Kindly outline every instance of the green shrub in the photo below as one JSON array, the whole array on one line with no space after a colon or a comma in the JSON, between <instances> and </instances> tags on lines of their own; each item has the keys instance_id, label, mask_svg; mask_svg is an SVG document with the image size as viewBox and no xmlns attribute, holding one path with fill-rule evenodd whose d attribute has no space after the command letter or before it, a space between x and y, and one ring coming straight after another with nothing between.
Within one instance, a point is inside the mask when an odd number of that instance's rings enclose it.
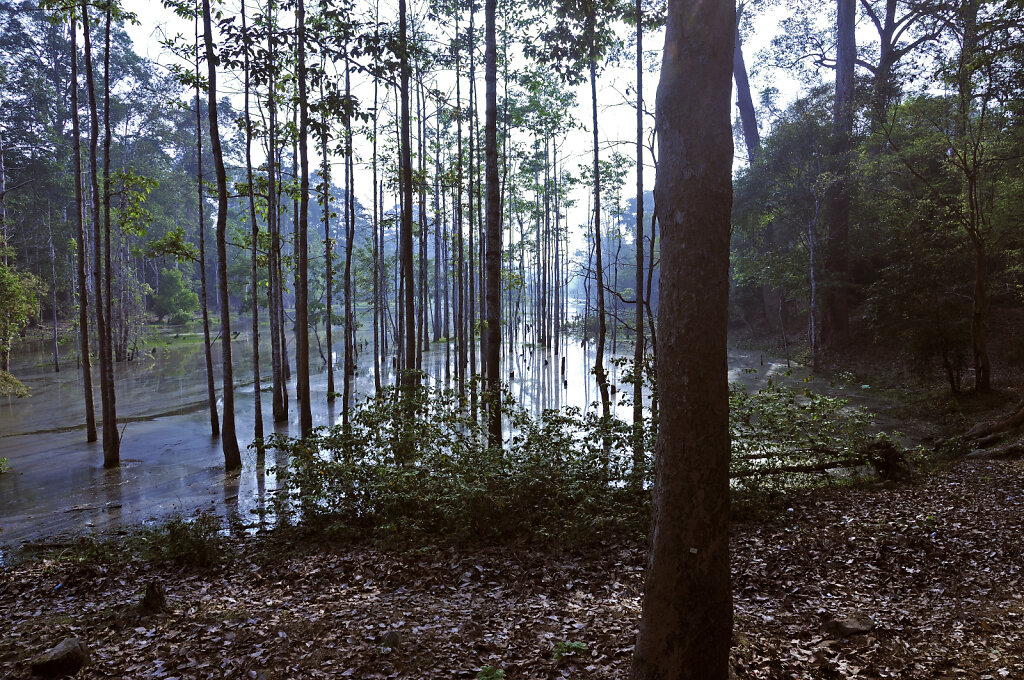
<instances>
[{"instance_id":1,"label":"green shrub","mask_svg":"<svg viewBox=\"0 0 1024 680\"><path fill-rule=\"evenodd\" d=\"M221 526L221 519L214 512L203 512L191 519L178 516L173 518L157 530L149 548L153 558L196 567L208 567L218 563L223 559L225 552L220 534Z\"/></svg>"},{"instance_id":2,"label":"green shrub","mask_svg":"<svg viewBox=\"0 0 1024 680\"><path fill-rule=\"evenodd\" d=\"M535 417L504 394L504 413L511 428L502 449L488 448L486 433L454 391L424 388L411 398L392 388L356 406L349 427L319 428L303 440L274 435L267 444L286 454L277 471L282 491L277 495L279 516L360 535L385 536L443 536L451 540L502 539L518 536L570 542L587 541L608 534L643 536L649 525L650 488L653 478L654 424L645 422L645 456L639 469L634 468L631 424L575 408L546 411ZM740 385L732 388L733 483L739 491L780 490L834 467L867 464L868 414L849 408L847 401L769 384L762 392L748 393Z\"/></svg>"},{"instance_id":3,"label":"green shrub","mask_svg":"<svg viewBox=\"0 0 1024 680\"><path fill-rule=\"evenodd\" d=\"M491 666L484 666L479 671L476 677L477 680L504 680L506 676L504 670Z\"/></svg>"},{"instance_id":4,"label":"green shrub","mask_svg":"<svg viewBox=\"0 0 1024 680\"><path fill-rule=\"evenodd\" d=\"M576 656L588 651L588 647L586 643L575 641L568 642L566 641L561 641L555 644L553 655L556 661L562 661L563 659Z\"/></svg>"},{"instance_id":5,"label":"green shrub","mask_svg":"<svg viewBox=\"0 0 1024 680\"><path fill-rule=\"evenodd\" d=\"M741 384L732 384L730 392L730 419L732 442L731 475L737 487L754 491L781 490L806 477L869 464L868 448L875 438L868 430L872 416L863 410L851 408L848 400L793 388L770 381L767 386L756 392L748 392Z\"/></svg>"},{"instance_id":6,"label":"green shrub","mask_svg":"<svg viewBox=\"0 0 1024 680\"><path fill-rule=\"evenodd\" d=\"M163 268L160 273L158 291L153 298L153 305L154 311L160 319L170 315L169 323L176 325L182 325L192 318L193 313L199 309L200 303L198 295L187 287L183 280L181 271L173 268Z\"/></svg>"}]
</instances>

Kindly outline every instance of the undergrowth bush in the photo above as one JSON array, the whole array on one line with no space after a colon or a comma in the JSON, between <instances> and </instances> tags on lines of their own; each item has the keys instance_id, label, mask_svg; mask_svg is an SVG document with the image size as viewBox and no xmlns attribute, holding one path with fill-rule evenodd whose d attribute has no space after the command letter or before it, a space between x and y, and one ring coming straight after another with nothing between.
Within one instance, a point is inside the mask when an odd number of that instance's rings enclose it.
<instances>
[{"instance_id":1,"label":"undergrowth bush","mask_svg":"<svg viewBox=\"0 0 1024 680\"><path fill-rule=\"evenodd\" d=\"M179 516L172 518L156 531L150 543L153 558L169 561L188 566L209 567L220 562L224 556L220 517L211 512L203 512L190 519Z\"/></svg>"},{"instance_id":2,"label":"undergrowth bush","mask_svg":"<svg viewBox=\"0 0 1024 680\"><path fill-rule=\"evenodd\" d=\"M849 407L849 400L794 388L771 381L759 391L750 392L737 382L730 387L730 425L732 441L731 475L737 488L753 492L780 491L809 477L865 465L871 462L868 452L875 436L870 433L871 414L863 410Z\"/></svg>"},{"instance_id":3,"label":"undergrowth bush","mask_svg":"<svg viewBox=\"0 0 1024 680\"><path fill-rule=\"evenodd\" d=\"M518 536L569 541L588 540L608 533L642 535L649 524L649 489L653 480L652 451L655 439L651 421L646 422L645 456L639 469L634 468L631 424L613 417L607 420L594 412L571 407L531 416L505 392L502 405L509 429L502 449L489 448L483 422L476 422L455 391L424 388L411 397L392 387L354 408L350 427L319 428L303 440L274 435L267 444L287 454L277 471L280 485L278 514L318 526L363 535L387 536L432 535L457 540L507 538ZM735 489L744 492L779 489L823 471L867 463L869 416L840 399L771 384L759 392L749 393L737 384L731 390L732 470Z\"/></svg>"}]
</instances>

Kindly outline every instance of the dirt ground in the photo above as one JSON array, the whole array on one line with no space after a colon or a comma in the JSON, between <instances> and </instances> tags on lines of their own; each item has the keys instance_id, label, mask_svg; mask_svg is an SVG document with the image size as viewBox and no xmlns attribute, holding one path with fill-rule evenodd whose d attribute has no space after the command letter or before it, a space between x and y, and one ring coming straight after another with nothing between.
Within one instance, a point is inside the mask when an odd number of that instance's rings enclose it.
<instances>
[{"instance_id":1,"label":"dirt ground","mask_svg":"<svg viewBox=\"0 0 1024 680\"><path fill-rule=\"evenodd\" d=\"M279 547L264 538L233 539L229 561L208 571L139 561L125 564L74 563L52 558L25 561L0 574L0 677L28 678L30 657L69 636L81 637L91 648L92 664L79 675L86 678L475 678L484 665L504 669L507 678L627 678L638 617L645 550L635 543L601 544L570 551L537 547L384 549L357 545ZM971 460L894 488L830 488L793 495L777 516L734 525L733 560L735 603L733 669L737 678L1024 678L1024 564L1020 525L1024 510L1024 463ZM170 612L144 617L134 607L151 579L166 585ZM853 614L871 616L874 630L843 638L827 632L827 621Z\"/></svg>"}]
</instances>

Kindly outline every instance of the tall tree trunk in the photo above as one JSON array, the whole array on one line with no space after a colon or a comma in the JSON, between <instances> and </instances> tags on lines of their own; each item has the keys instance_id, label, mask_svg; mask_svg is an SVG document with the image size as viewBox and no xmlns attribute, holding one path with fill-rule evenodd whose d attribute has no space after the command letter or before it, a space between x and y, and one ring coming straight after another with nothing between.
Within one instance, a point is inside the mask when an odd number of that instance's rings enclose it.
<instances>
[{"instance_id":1,"label":"tall tree trunk","mask_svg":"<svg viewBox=\"0 0 1024 680\"><path fill-rule=\"evenodd\" d=\"M458 392L464 406L466 396L466 365L467 361L466 346L467 335L465 321L466 316L464 270L463 212L462 195L464 177L463 172L462 111L461 87L460 40L456 40L455 53L457 140L457 184L454 197L456 214L456 237L458 245L457 264L457 281L455 315L455 321L458 347L457 370ZM455 34L459 37L459 13L457 10L455 21Z\"/></svg>"},{"instance_id":2,"label":"tall tree trunk","mask_svg":"<svg viewBox=\"0 0 1024 680\"><path fill-rule=\"evenodd\" d=\"M373 338L375 395L380 395L382 389L380 371L380 346L379 331L381 319L380 309L381 283L381 272L380 259L382 255L381 243L383 238L380 233L382 229L378 216L378 180L377 163L378 159L377 140L378 118L379 80L377 73L373 73L374 93L372 151L373 221L373 315L374 333ZM379 3L375 3L375 27L379 27ZM379 42L379 28L375 28L375 42Z\"/></svg>"},{"instance_id":3,"label":"tall tree trunk","mask_svg":"<svg viewBox=\"0 0 1024 680\"><path fill-rule=\"evenodd\" d=\"M404 287L404 350L405 354L404 369L401 384L410 391L420 384L415 370L416 360L415 294L413 260L412 193L413 185L411 158L409 91L410 76L407 7L407 0L399 0L400 95L400 174L403 199L402 204L400 239L400 250L401 274Z\"/></svg>"},{"instance_id":4,"label":"tall tree trunk","mask_svg":"<svg viewBox=\"0 0 1024 680\"><path fill-rule=\"evenodd\" d=\"M57 297L56 258L55 254L52 227L49 217L49 208L47 220L51 275L51 283L52 327L52 341L54 372L60 373L58 337Z\"/></svg>"},{"instance_id":5,"label":"tall tree trunk","mask_svg":"<svg viewBox=\"0 0 1024 680\"><path fill-rule=\"evenodd\" d=\"M643 391L645 358L644 306L643 302L644 280L644 207L643 162L643 9L642 0L635 0L636 22L636 75L637 79L636 158L637 173L636 184L635 256L636 262L635 312L634 316L635 334L633 372L633 483L636 489L642 488L644 461Z\"/></svg>"},{"instance_id":6,"label":"tall tree trunk","mask_svg":"<svg viewBox=\"0 0 1024 680\"><path fill-rule=\"evenodd\" d=\"M475 85L475 0L470 0L469 43L469 58L470 62L469 77L469 143L468 154L469 170L467 199L468 217L468 259L467 263L468 281L468 337L471 415L472 420L477 421L478 399L478 389L476 353L476 261L474 249L474 231L476 227L474 216L474 195L476 187L476 176L475 131L474 122L477 117L476 103L474 99Z\"/></svg>"},{"instance_id":7,"label":"tall tree trunk","mask_svg":"<svg viewBox=\"0 0 1024 680\"><path fill-rule=\"evenodd\" d=\"M303 438L312 433L312 421L309 376L308 286L308 210L309 188L308 149L307 137L309 128L307 95L306 34L304 0L297 0L296 18L297 22L297 68L299 123L297 127L300 170L300 179L296 248L297 284L295 294L296 354L297 395L300 413L300 428Z\"/></svg>"},{"instance_id":8,"label":"tall tree trunk","mask_svg":"<svg viewBox=\"0 0 1024 680\"><path fill-rule=\"evenodd\" d=\"M119 465L119 443L110 377L112 373L108 368L110 354L108 350L109 339L108 326L102 292L103 288L102 230L100 216L101 204L97 156L98 152L99 123L92 57L91 32L89 21L88 2L82 1L84 48L90 115L90 172L92 188L93 260L93 277L96 314L103 432L104 467L114 467Z\"/></svg>"},{"instance_id":9,"label":"tall tree trunk","mask_svg":"<svg viewBox=\"0 0 1024 680\"><path fill-rule=\"evenodd\" d=\"M725 680L729 674L729 653L732 624L729 559L729 414L726 339L732 167L731 78L735 14L732 2L669 1L664 56L656 105L660 163L657 172L655 199L662 231L659 319L660 350L657 370L663 408L657 442L650 553L645 579L642 615L632 668L633 680Z\"/></svg>"},{"instance_id":10,"label":"tall tree trunk","mask_svg":"<svg viewBox=\"0 0 1024 680\"><path fill-rule=\"evenodd\" d=\"M104 56L104 96L103 179L102 183L103 197L104 292L103 297L105 324L105 347L106 361L103 367L105 381L108 386L109 409L104 417L104 467L115 467L119 465L119 455L120 435L117 429L116 402L112 325L112 268L111 245L111 205L112 191L110 185L111 144L110 109L110 42L112 2L108 2L105 9Z\"/></svg>"},{"instance_id":11,"label":"tall tree trunk","mask_svg":"<svg viewBox=\"0 0 1024 680\"><path fill-rule=\"evenodd\" d=\"M984 241L980 238L973 240L974 250L974 282L972 300L971 328L972 356L975 373L975 391L987 391L991 389L991 365L988 353L987 340L987 320L989 304L987 290L987 275L985 247Z\"/></svg>"},{"instance_id":12,"label":"tall tree trunk","mask_svg":"<svg viewBox=\"0 0 1024 680\"><path fill-rule=\"evenodd\" d=\"M216 67L218 62L214 49L210 9L210 0L203 0L202 5L208 75L208 109L211 150L214 161L218 193L218 206L216 238L218 286L221 318L222 373L223 391L223 414L221 438L226 470L234 470L242 466L235 428L234 395L229 297L227 273L226 237L228 201L226 173L224 164L218 124Z\"/></svg>"},{"instance_id":13,"label":"tall tree trunk","mask_svg":"<svg viewBox=\"0 0 1024 680\"><path fill-rule=\"evenodd\" d=\"M837 0L837 47L836 80L834 107L832 162L836 179L831 188L828 201L829 231L826 253L826 268L829 279L823 317L822 332L823 345L831 351L843 346L848 342L849 328L848 289L848 242L850 207L849 166L854 110L854 73L856 57L855 27L856 19L856 0Z\"/></svg>"},{"instance_id":14,"label":"tall tree trunk","mask_svg":"<svg viewBox=\"0 0 1024 680\"><path fill-rule=\"evenodd\" d=\"M333 328L333 267L334 247L330 232L331 173L328 152L328 134L329 122L325 113L322 121L323 129L321 135L321 182L323 189L321 196L322 217L324 233L325 284L326 306L325 334L327 349L327 403L335 402L335 390ZM348 347L347 334L348 318L346 313L345 358L347 367ZM343 404L343 419L347 424L348 410L347 398ZM344 177L347 192L348 182L348 167L346 162ZM323 80L320 80L320 100L324 101ZM346 208L344 222L347 228L348 213ZM322 57L320 68L324 70L325 63ZM348 294L346 285L346 297Z\"/></svg>"},{"instance_id":15,"label":"tall tree trunk","mask_svg":"<svg viewBox=\"0 0 1024 680\"><path fill-rule=\"evenodd\" d=\"M589 64L591 88L593 153L594 189L594 242L597 303L596 307L598 327L598 335L594 371L601 398L603 424L603 430L609 425L610 413L610 397L606 371L604 365L604 354L607 331L606 324L604 278L602 256L601 233L601 212L600 161L598 127L596 37L592 35L591 40ZM609 452L610 442L607 432L602 431L606 459ZM597 29L590 27L592 32Z\"/></svg>"},{"instance_id":16,"label":"tall tree trunk","mask_svg":"<svg viewBox=\"0 0 1024 680\"><path fill-rule=\"evenodd\" d=\"M346 149L345 155L346 171L345 211L346 215L346 240L344 281L345 295L345 347L344 368L343 423L348 426L352 397L352 383L355 371L355 325L353 301L354 297L352 278L352 262L355 234L354 157L351 115L346 112L345 121ZM345 91L347 100L351 97L351 85L350 81L351 65L346 52L345 65Z\"/></svg>"},{"instance_id":17,"label":"tall tree trunk","mask_svg":"<svg viewBox=\"0 0 1024 680\"><path fill-rule=\"evenodd\" d=\"M203 156L200 87L199 16L197 12L195 23L195 73L197 176L198 204L199 260L201 291L201 307L203 326L204 357L205 361L208 405L212 438L220 436L220 426L215 389L209 314L207 274L206 240L205 194L203 168Z\"/></svg>"},{"instance_id":18,"label":"tall tree trunk","mask_svg":"<svg viewBox=\"0 0 1024 680\"><path fill-rule=\"evenodd\" d=\"M486 319L487 341L485 359L488 394L488 437L490 447L500 447L502 442L501 387L500 370L501 320L501 211L498 169L497 120L496 0L485 0L485 99L485 175L486 195Z\"/></svg>"},{"instance_id":19,"label":"tall tree trunk","mask_svg":"<svg viewBox=\"0 0 1024 680\"><path fill-rule=\"evenodd\" d=\"M74 8L71 8L71 78L70 89L73 130L73 146L75 181L75 217L77 260L77 282L79 301L78 309L80 357L82 367L87 437L87 442L97 441L97 434L92 376L92 363L90 351L87 283L86 270L86 249L84 223L84 196L82 179L80 122L78 96L77 21Z\"/></svg>"},{"instance_id":20,"label":"tall tree trunk","mask_svg":"<svg viewBox=\"0 0 1024 680\"><path fill-rule=\"evenodd\" d=\"M248 203L252 242L251 259L251 300L252 310L251 332L254 397L254 434L258 453L262 453L264 433L261 393L261 375L260 368L258 296L258 262L259 228L256 211L256 200L251 151L252 143L252 124L250 114L250 63L249 59L250 43L250 35L247 29L247 21L245 0L241 0L241 17L244 46L244 105L247 183L248 187Z\"/></svg>"},{"instance_id":21,"label":"tall tree trunk","mask_svg":"<svg viewBox=\"0 0 1024 680\"><path fill-rule=\"evenodd\" d=\"M283 330L281 259L279 184L277 178L277 143L276 129L277 119L276 80L276 40L275 32L277 21L274 12L275 0L269 0L267 9L268 99L268 137L267 158L268 202L267 216L270 241L268 256L268 309L270 320L272 367L272 414L274 422L284 422L289 417L284 373L285 349L282 342Z\"/></svg>"},{"instance_id":22,"label":"tall tree trunk","mask_svg":"<svg viewBox=\"0 0 1024 680\"><path fill-rule=\"evenodd\" d=\"M733 60L733 75L736 85L737 107L739 114L749 163L753 163L760 148L760 139L747 71L743 54L740 33L740 22L745 3L740 2L737 11Z\"/></svg>"}]
</instances>

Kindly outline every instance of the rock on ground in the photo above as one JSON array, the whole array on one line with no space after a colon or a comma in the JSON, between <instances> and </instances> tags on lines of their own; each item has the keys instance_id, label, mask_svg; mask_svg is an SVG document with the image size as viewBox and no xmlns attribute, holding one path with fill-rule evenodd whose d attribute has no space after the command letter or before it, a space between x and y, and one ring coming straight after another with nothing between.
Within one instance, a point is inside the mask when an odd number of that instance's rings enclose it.
<instances>
[{"instance_id":1,"label":"rock on ground","mask_svg":"<svg viewBox=\"0 0 1024 680\"><path fill-rule=\"evenodd\" d=\"M89 663L90 657L88 649L84 642L76 638L67 638L56 646L36 657L31 663L32 674L47 677L54 677L72 675Z\"/></svg>"}]
</instances>

